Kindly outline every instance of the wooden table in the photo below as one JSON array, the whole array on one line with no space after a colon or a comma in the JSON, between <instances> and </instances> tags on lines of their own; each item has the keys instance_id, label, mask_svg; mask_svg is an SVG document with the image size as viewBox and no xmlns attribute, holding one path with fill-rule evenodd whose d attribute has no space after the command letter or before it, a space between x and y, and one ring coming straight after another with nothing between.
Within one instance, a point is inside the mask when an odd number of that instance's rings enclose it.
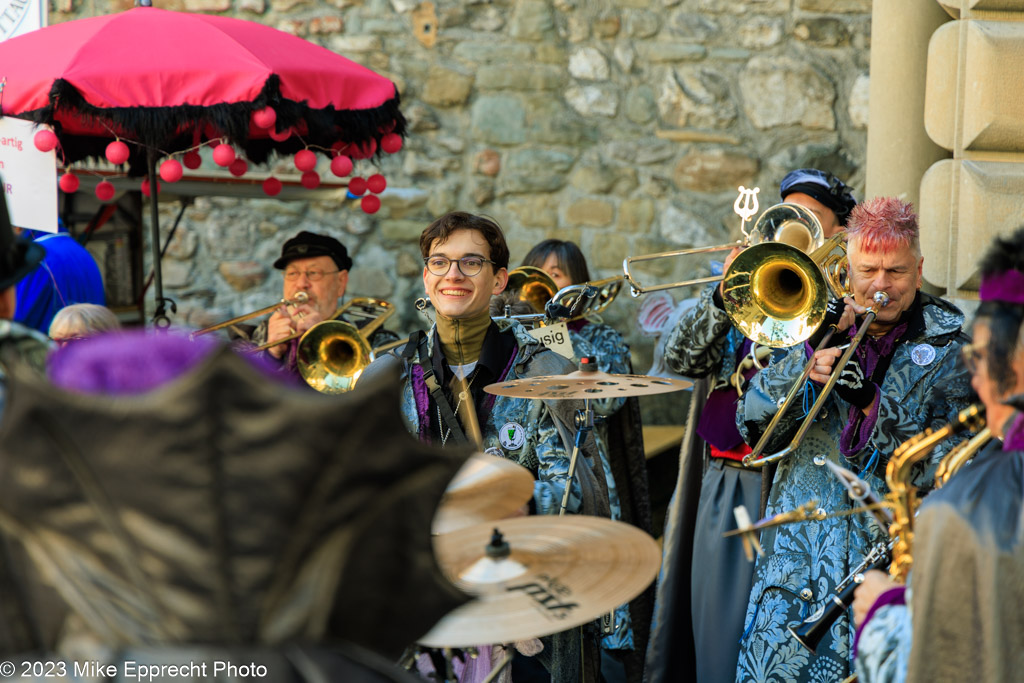
<instances>
[{"instance_id":1,"label":"wooden table","mask_svg":"<svg viewBox=\"0 0 1024 683\"><path fill-rule=\"evenodd\" d=\"M672 450L677 451L682 441L686 429L686 425L643 425L642 432L646 459L649 460L665 452Z\"/></svg>"}]
</instances>

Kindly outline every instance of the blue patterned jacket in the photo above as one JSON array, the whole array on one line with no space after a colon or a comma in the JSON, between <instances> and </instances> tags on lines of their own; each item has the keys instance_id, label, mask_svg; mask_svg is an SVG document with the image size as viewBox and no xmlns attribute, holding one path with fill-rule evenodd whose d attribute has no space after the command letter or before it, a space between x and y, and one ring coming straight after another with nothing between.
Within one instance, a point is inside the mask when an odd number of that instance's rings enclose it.
<instances>
[{"instance_id":1,"label":"blue patterned jacket","mask_svg":"<svg viewBox=\"0 0 1024 683\"><path fill-rule=\"evenodd\" d=\"M844 489L824 465L825 458L855 470L880 494L885 493L884 469L895 447L926 428L936 428L950 421L970 401L969 377L959 358L959 348L967 341L961 330L964 315L949 302L921 294L923 332L896 345L881 387L877 418L871 430L867 447L847 458L839 453L839 438L850 413L850 406L833 393L797 451L779 463L773 482L766 515L786 512L813 500L826 512L838 512L852 507ZM809 616L828 601L836 586L863 558L873 544L887 539L887 534L865 513L777 527L764 531L761 542L766 554L757 559L737 671L737 681L787 682L792 681L841 681L850 674L853 633L848 614L838 620L812 655L787 632L787 627ZM756 375L740 402L736 423L747 443L755 444L785 395L799 375L808 357L804 345L798 345ZM956 441L950 438L935 449L928 460L917 465L912 480L923 492L931 488L935 465ZM778 451L788 443L802 420L802 411L795 405L783 420L767 452Z\"/></svg>"}]
</instances>

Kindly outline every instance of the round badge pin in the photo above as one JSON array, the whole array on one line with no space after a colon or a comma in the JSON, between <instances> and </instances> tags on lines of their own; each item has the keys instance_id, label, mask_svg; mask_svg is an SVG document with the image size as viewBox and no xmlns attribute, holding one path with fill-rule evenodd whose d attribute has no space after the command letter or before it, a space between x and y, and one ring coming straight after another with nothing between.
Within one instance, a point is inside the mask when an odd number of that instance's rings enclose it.
<instances>
[{"instance_id":1,"label":"round badge pin","mask_svg":"<svg viewBox=\"0 0 1024 683\"><path fill-rule=\"evenodd\" d=\"M503 425L499 431L499 441L502 447L507 450L515 450L519 449L525 444L526 438L525 431L520 424L514 422L510 422Z\"/></svg>"},{"instance_id":2,"label":"round badge pin","mask_svg":"<svg viewBox=\"0 0 1024 683\"><path fill-rule=\"evenodd\" d=\"M934 360L936 356L935 348L929 344L923 343L914 347L911 352L911 358L914 363L920 366L930 365Z\"/></svg>"}]
</instances>

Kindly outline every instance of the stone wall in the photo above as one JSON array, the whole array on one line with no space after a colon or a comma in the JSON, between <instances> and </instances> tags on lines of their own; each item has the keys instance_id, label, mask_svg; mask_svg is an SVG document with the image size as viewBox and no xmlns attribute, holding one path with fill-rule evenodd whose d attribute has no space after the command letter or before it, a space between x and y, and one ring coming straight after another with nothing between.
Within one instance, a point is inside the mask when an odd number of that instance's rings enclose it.
<instances>
[{"instance_id":1,"label":"stone wall","mask_svg":"<svg viewBox=\"0 0 1024 683\"><path fill-rule=\"evenodd\" d=\"M321 44L390 77L398 84L411 131L403 151L380 164L390 184L379 213L365 216L354 202L291 202L203 197L187 210L164 262L164 286L180 307L175 322L198 325L266 305L280 296L280 277L269 267L283 240L302 229L335 234L355 253L349 293L389 298L399 306L401 332L423 323L411 304L422 292L417 236L432 218L452 208L484 213L496 218L508 233L514 264L538 241L551 236L576 240L587 254L596 278L619 273L624 256L738 239L739 233L732 207L738 185L760 185L762 208L776 202L777 184L787 170L806 165L828 168L861 189L864 183L871 0L486 0L422 2L395 0L155 0L161 8L221 13L269 24ZM633 341L638 372L649 366L651 346L633 330L638 302L623 294L605 316ZM130 2L56 0L50 22L126 9ZM660 278L705 275L706 266L691 262L657 262L642 272ZM178 211L172 203L161 212L165 231Z\"/></svg>"}]
</instances>

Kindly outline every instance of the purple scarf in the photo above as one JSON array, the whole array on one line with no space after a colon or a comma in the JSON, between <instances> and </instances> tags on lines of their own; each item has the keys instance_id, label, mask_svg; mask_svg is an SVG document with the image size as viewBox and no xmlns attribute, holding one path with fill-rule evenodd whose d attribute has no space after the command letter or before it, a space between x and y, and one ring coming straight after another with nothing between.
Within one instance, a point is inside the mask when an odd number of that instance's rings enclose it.
<instances>
[{"instance_id":1,"label":"purple scarf","mask_svg":"<svg viewBox=\"0 0 1024 683\"><path fill-rule=\"evenodd\" d=\"M853 354L868 380L872 377L882 360L890 360L896 345L906 331L909 323L901 323L880 337L865 336ZM841 433L839 445L841 454L847 458L851 458L868 446L873 429L877 421L880 400L876 400L869 415L865 415L857 406L850 406L847 422ZM847 332L851 338L856 335L856 328L852 325ZM875 383L876 392L880 397L881 391L880 386ZM841 368L835 368L833 372L841 372Z\"/></svg>"}]
</instances>

